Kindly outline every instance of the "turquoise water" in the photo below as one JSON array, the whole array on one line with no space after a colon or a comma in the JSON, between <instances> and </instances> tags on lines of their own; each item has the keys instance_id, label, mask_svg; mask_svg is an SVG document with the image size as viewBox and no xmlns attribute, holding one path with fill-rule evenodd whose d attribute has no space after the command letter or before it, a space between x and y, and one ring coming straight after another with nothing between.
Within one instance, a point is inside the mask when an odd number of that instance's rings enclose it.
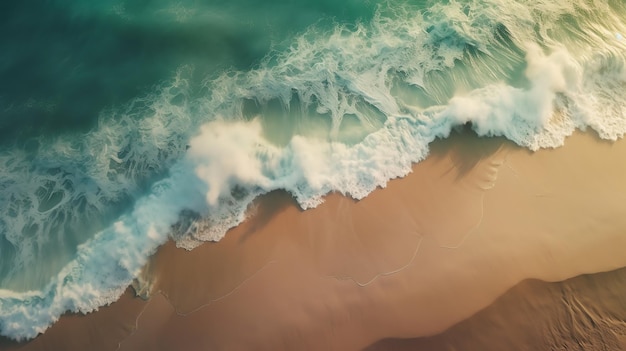
<instances>
[{"instance_id":1,"label":"turquoise water","mask_svg":"<svg viewBox=\"0 0 626 351\"><path fill-rule=\"evenodd\" d=\"M188 249L206 240L217 240L244 219L246 208L255 197L278 188L291 192L304 210L319 205L327 192L336 191L360 199L391 179L407 175L412 164L426 158L430 141L447 137L452 129L468 124L481 136L503 136L530 150L560 146L575 129L593 128L602 138L616 140L626 132L626 39L626 7L622 1L578 0L562 4L517 0L413 1L213 1L27 1L1 7L0 107L0 334L18 339L35 337L66 311L87 312L115 300L138 273L150 254L170 237Z\"/></svg>"}]
</instances>

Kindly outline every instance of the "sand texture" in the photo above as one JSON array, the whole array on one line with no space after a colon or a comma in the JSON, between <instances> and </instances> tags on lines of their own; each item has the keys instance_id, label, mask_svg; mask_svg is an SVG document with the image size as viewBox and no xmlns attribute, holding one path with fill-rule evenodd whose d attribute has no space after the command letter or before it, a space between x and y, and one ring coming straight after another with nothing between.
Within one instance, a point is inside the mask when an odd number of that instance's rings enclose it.
<instances>
[{"instance_id":1,"label":"sand texture","mask_svg":"<svg viewBox=\"0 0 626 351\"><path fill-rule=\"evenodd\" d=\"M18 345L5 342L0 348L31 350L89 349L120 350L357 350L581 350L617 350L624 345L625 302L620 293L625 292L626 240L626 142L603 142L590 133L579 133L567 139L565 147L532 153L500 138L480 139L465 131L433 144L430 157L415 166L412 175L394 181L357 202L340 194L331 194L320 207L302 212L287 193L273 192L256 201L248 221L228 233L220 243L208 243L190 252L176 248L172 242L162 247L146 269L145 276L152 284L152 297L147 303L126 293L119 302L87 316L67 316L34 341Z\"/></svg>"}]
</instances>

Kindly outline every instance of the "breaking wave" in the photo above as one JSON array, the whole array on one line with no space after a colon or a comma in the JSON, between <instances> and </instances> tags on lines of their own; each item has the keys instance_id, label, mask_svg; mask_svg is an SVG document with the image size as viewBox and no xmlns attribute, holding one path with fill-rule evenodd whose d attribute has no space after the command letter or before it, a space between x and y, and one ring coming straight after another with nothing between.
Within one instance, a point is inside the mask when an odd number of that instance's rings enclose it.
<instances>
[{"instance_id":1,"label":"breaking wave","mask_svg":"<svg viewBox=\"0 0 626 351\"><path fill-rule=\"evenodd\" d=\"M402 4L381 6L370 20L354 23L312 26L294 39L289 47L273 51L250 70L227 70L206 79L199 89L191 83L192 67L181 67L169 82L122 108L106 110L98 126L89 132L36 139L22 147L6 148L0 154L0 253L3 264L0 273L0 334L17 339L34 338L67 311L89 312L116 300L141 270L150 255L170 237L189 250L207 240L217 240L245 219L246 209L256 197L279 188L290 192L304 210L319 205L328 192L339 192L359 200L391 179L408 175L412 164L426 158L431 141L447 137L454 128L469 124L479 136L502 136L530 150L558 147L577 129L593 128L602 139L617 140L626 132L626 44L620 33L626 33L626 8L616 1L584 0L560 3L501 0L434 2L425 7ZM46 262L47 270L35 272L36 262Z\"/></svg>"}]
</instances>

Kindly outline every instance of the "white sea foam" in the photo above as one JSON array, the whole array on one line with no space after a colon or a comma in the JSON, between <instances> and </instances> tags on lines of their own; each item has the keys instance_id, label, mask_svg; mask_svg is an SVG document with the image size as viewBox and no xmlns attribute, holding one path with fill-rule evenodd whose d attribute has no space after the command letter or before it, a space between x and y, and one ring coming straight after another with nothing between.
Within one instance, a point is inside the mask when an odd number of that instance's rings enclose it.
<instances>
[{"instance_id":1,"label":"white sea foam","mask_svg":"<svg viewBox=\"0 0 626 351\"><path fill-rule=\"evenodd\" d=\"M428 155L428 145L436 138L446 138L454 127L469 123L480 136L503 136L531 150L560 146L576 128L592 127L603 138L614 140L626 133L626 87L625 54L619 41L589 40L607 33L626 32L623 24L602 1L558 3L496 0L438 3L424 13L405 8L382 11L372 22L349 27L339 25L329 32L315 27L300 37L289 50L272 55L255 69L245 72L230 72L206 82L207 95L191 99L181 76L151 97L135 100L125 112L80 140L65 137L48 144L34 157L16 153L0 155L4 173L0 185L4 194L1 227L18 250L18 266L33 262L32 254L48 232L56 230L43 224L57 217L61 226L72 217L74 207L83 206L84 216L106 212L107 205L129 195L138 199L116 221L79 246L75 255L45 287L26 292L0 290L0 333L18 339L35 337L66 311L89 312L118 298L158 246L172 236L181 247L193 248L203 241L221 239L227 230L245 219L245 210L255 197L278 188L289 191L304 210L319 205L327 193L335 191L360 199L391 179L409 174L412 165ZM168 175L153 184L148 194L140 195L138 182L168 168ZM566 14L579 18L580 29L562 29L558 21ZM36 223L32 239L24 239L23 228ZM30 193L43 187L42 196ZM601 23L593 22L593 17L606 19ZM287 130L287 137L276 134Z\"/></svg>"}]
</instances>

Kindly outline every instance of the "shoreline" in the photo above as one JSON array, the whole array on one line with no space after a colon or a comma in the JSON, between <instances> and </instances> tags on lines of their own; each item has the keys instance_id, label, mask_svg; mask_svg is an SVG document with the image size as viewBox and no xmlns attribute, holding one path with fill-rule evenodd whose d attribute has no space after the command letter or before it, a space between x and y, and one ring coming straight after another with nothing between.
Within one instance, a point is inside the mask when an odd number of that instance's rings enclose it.
<instances>
[{"instance_id":1,"label":"shoreline","mask_svg":"<svg viewBox=\"0 0 626 351\"><path fill-rule=\"evenodd\" d=\"M359 202L333 193L318 208L302 211L286 192L273 192L256 201L251 218L229 232L219 243L207 243L189 252L176 248L171 241L160 248L145 272L156 293L145 303L127 293L117 302L86 316L64 316L42 336L25 345L24 350L60 347L70 334L75 346L96 344L98 338L123 340L120 350L147 349L250 349L290 349L307 346L313 349L360 350L382 339L436 335L475 315L527 279L560 281L584 274L615 270L626 266L626 258L620 256L626 237L619 232L626 228L626 221L620 213L626 198L626 166L617 161L626 157L626 141L611 143L598 139L590 132L571 135L562 148L530 152L500 138L479 138L466 132L432 143L429 158L415 165L407 177L390 181L386 189L378 189ZM71 331L78 326L86 332Z\"/></svg>"}]
</instances>

